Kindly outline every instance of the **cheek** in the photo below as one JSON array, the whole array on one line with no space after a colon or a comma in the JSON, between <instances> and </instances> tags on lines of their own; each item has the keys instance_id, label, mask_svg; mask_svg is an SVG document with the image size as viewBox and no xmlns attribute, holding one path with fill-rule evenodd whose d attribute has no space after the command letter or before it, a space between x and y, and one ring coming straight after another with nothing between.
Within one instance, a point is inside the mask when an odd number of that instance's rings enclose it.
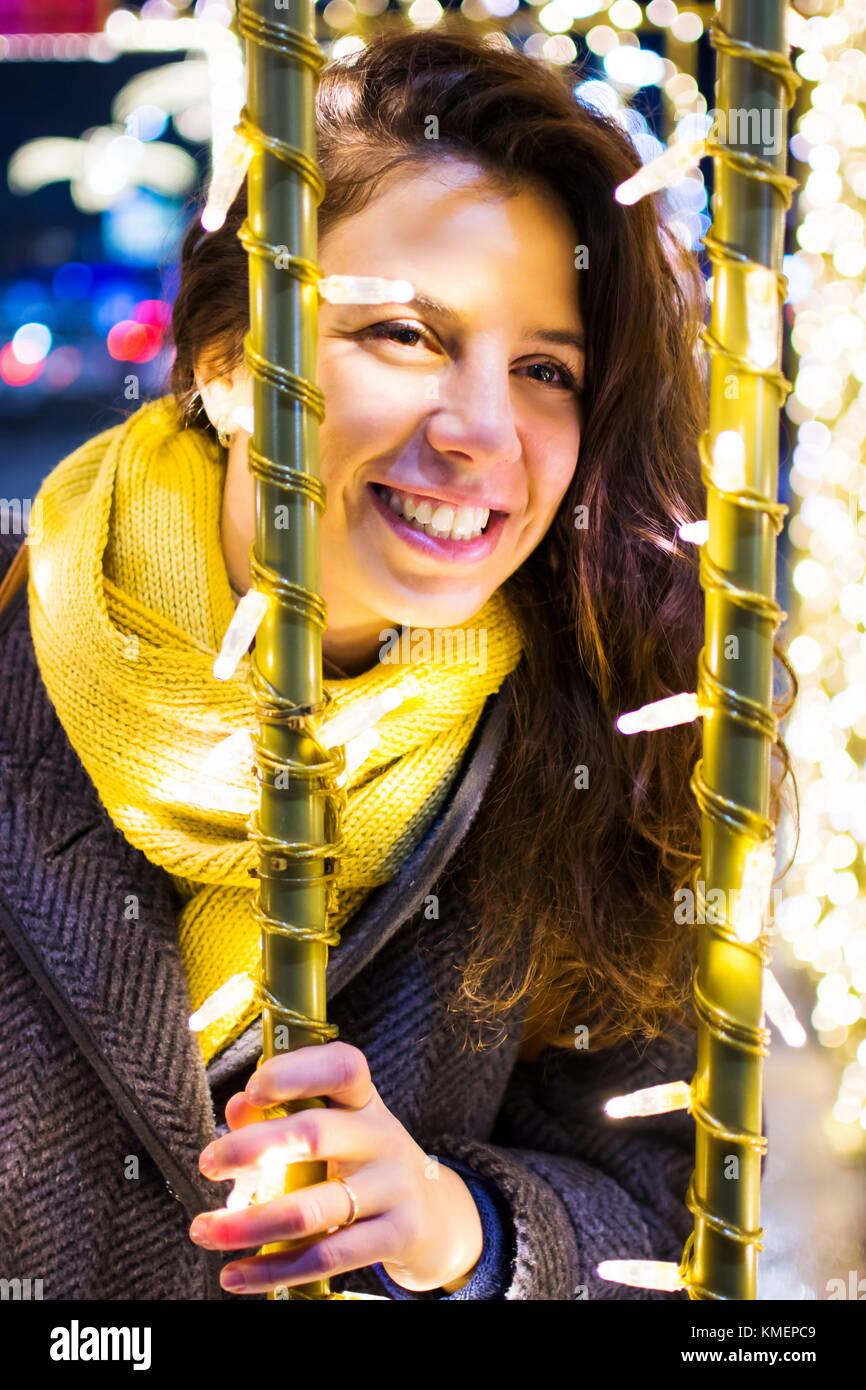
<instances>
[{"instance_id":1,"label":"cheek","mask_svg":"<svg viewBox=\"0 0 866 1390\"><path fill-rule=\"evenodd\" d=\"M533 480L532 489L539 511L549 518L553 516L574 477L578 457L580 440L580 429L570 422L568 426L547 436L544 443L534 451L535 464L531 471Z\"/></svg>"},{"instance_id":2,"label":"cheek","mask_svg":"<svg viewBox=\"0 0 866 1390\"><path fill-rule=\"evenodd\" d=\"M326 416L319 429L320 468L323 482L332 492L346 486L364 464L397 448L420 418L423 385L419 385L415 401L409 381L396 379L393 368L389 373L363 353L349 358L345 356L331 358L321 365L318 382L326 397Z\"/></svg>"}]
</instances>

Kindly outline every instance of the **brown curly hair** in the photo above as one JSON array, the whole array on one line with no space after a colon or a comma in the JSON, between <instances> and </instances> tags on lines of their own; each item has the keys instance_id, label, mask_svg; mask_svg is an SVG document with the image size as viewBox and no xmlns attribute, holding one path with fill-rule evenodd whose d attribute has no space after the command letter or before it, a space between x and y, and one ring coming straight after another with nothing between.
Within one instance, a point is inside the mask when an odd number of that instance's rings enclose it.
<instances>
[{"instance_id":1,"label":"brown curly hair","mask_svg":"<svg viewBox=\"0 0 866 1390\"><path fill-rule=\"evenodd\" d=\"M536 1040L573 1045L575 1023L589 1025L594 1049L639 1032L652 1039L672 1020L694 1026L690 1006L694 929L674 924L673 894L688 883L700 854L700 816L687 779L701 749L699 723L627 737L614 730L619 713L695 686L704 612L696 548L677 537L678 524L707 514L696 440L707 424L707 384L696 339L707 307L700 265L670 234L657 201L649 197L628 208L614 200L614 189L642 166L623 125L576 100L571 75L472 33L456 21L432 29L379 35L349 61L332 63L321 72L316 107L318 154L327 189L319 210L319 234L366 206L386 172L456 153L484 168L505 191L542 183L563 203L589 256L577 288L587 341L583 429L574 477L545 539L505 585L523 628L524 656L511 680L512 714L508 736L478 816L452 870L472 909L468 953L451 1008L486 1028L485 1012L501 1033L503 1016L525 995ZM248 318L247 256L236 234L247 213L243 187L221 231L204 236L196 214L183 243L173 327L176 350L171 383L185 424L211 430L195 400L194 366L207 353L211 375L240 364ZM771 814L779 820L781 784L791 768L783 740L777 740ZM775 703L779 718L788 713L797 694L796 676L776 643L791 689ZM438 117L438 140L425 139L425 121ZM577 505L586 506L587 529L574 525ZM577 766L588 769L588 787L574 785Z\"/></svg>"}]
</instances>

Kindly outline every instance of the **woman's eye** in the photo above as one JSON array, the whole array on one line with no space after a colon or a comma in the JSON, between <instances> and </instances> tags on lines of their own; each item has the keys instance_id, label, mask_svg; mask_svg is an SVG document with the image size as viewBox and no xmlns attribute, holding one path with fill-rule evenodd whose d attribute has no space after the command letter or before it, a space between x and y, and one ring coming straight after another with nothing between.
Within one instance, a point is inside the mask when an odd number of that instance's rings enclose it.
<instances>
[{"instance_id":1,"label":"woman's eye","mask_svg":"<svg viewBox=\"0 0 866 1390\"><path fill-rule=\"evenodd\" d=\"M530 364L526 370L543 372L547 374L544 379L540 379L541 384L559 386L560 389L578 392L576 378L573 373L559 363L547 361ZM554 379L559 376L559 382Z\"/></svg>"},{"instance_id":2,"label":"woman's eye","mask_svg":"<svg viewBox=\"0 0 866 1390\"><path fill-rule=\"evenodd\" d=\"M417 326L395 321L376 323L361 331L358 336L362 338L374 338L380 340L396 341L399 335L408 336L415 339L415 343L403 341L398 345L409 347L416 347L417 340L430 341L426 336L424 330Z\"/></svg>"},{"instance_id":3,"label":"woman's eye","mask_svg":"<svg viewBox=\"0 0 866 1390\"><path fill-rule=\"evenodd\" d=\"M409 349L423 344L435 351L438 347L428 331L417 325L398 321L382 321L360 330L355 336L360 339L371 339L394 342ZM531 364L518 370L545 373L544 378L537 378L542 385L551 385L562 391L572 391L579 399L583 398L583 390L578 386L575 374L557 361L543 361Z\"/></svg>"}]
</instances>

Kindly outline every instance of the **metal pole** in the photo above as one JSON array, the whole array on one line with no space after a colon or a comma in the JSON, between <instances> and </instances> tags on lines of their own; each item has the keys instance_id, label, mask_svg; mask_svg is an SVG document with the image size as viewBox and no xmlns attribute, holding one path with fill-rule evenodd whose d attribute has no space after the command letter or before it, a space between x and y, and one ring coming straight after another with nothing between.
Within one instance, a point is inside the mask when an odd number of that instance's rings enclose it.
<instances>
[{"instance_id":1,"label":"metal pole","mask_svg":"<svg viewBox=\"0 0 866 1390\"><path fill-rule=\"evenodd\" d=\"M318 304L317 210L325 188L316 160L314 107L317 79L325 60L316 42L313 0L238 0L238 27L247 44L248 98L240 126L255 148L248 174L248 218L238 234L249 254L250 326L244 359L254 378L254 433L249 446L250 467L256 478L256 526L252 557L253 586L269 598L253 653L252 678L259 728L255 747L260 796L249 834L260 844L256 914L262 924L262 971L259 998L263 1011L263 1058L335 1037L338 1030L326 1022L326 970L329 947L339 943L339 934L327 926L341 796L333 784L343 767L342 753L330 757L314 738L308 717L323 710L321 643L327 615L319 590L319 517L324 508L324 489L318 475L318 425L324 415L324 396L315 384ZM322 1161L288 1166L283 1191L288 1192L327 1179L327 1164ZM325 1279L268 1294L270 1298L336 1298ZM270 1116L326 1103L312 1098L269 1110ZM263 1252L289 1250L298 1241L265 1246Z\"/></svg>"},{"instance_id":2,"label":"metal pole","mask_svg":"<svg viewBox=\"0 0 866 1390\"><path fill-rule=\"evenodd\" d=\"M711 352L710 427L700 441L710 535L701 550L701 583L706 595L706 630L697 691L703 713L703 753L690 782L702 811L702 857L697 893L701 921L694 986L699 1049L691 1108L696 1120L696 1165L686 1200L696 1220L682 1259L691 1299L751 1300L756 1297L761 1161L767 1145L762 1130L762 1071L770 1034L763 1025L763 967L768 957L762 922L753 940L743 931L734 907L756 853L773 845L774 825L769 818L770 754L778 730L772 704L774 631L785 616L775 602L776 537L787 509L777 502L779 409L792 386L780 372L781 310L787 291L781 270L786 211L797 183L786 175L787 113L800 83L788 59L785 0L724 0L709 32L718 56L717 125L707 146L714 157L714 224L704 241L715 269L711 327L702 334Z\"/></svg>"}]
</instances>

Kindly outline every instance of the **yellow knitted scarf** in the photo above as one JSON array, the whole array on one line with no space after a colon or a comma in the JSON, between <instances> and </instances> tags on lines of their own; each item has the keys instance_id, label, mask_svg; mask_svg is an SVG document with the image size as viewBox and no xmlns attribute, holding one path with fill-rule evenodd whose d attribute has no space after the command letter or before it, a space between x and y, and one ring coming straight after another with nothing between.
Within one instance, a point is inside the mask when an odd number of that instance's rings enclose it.
<instances>
[{"instance_id":1,"label":"yellow knitted scarf","mask_svg":"<svg viewBox=\"0 0 866 1390\"><path fill-rule=\"evenodd\" d=\"M47 692L69 739L114 823L127 840L170 874L184 902L178 921L179 942L194 1010L235 974L256 973L260 959L260 927L250 911L257 890L248 872L258 861L246 824L258 801L249 736L256 728L248 654L228 682L215 679L212 666L235 608L221 546L220 523L226 465L215 443L199 431L180 429L173 396L145 404L128 419L89 440L55 467L38 492L40 540L32 550L28 593L34 650ZM409 692L403 703L378 720L376 746L348 776L342 830L345 841L330 924L342 928L372 888L387 881L427 830L446 798L485 701L520 660L519 630L499 590L467 626L463 643L404 665L382 662L358 677L323 681L332 699L328 719L400 681ZM260 1012L254 1001L238 1006L198 1034L205 1063L242 1032ZM129 896L117 905L117 930L138 913L132 883ZM485 634L485 660L478 660L478 633Z\"/></svg>"}]
</instances>

